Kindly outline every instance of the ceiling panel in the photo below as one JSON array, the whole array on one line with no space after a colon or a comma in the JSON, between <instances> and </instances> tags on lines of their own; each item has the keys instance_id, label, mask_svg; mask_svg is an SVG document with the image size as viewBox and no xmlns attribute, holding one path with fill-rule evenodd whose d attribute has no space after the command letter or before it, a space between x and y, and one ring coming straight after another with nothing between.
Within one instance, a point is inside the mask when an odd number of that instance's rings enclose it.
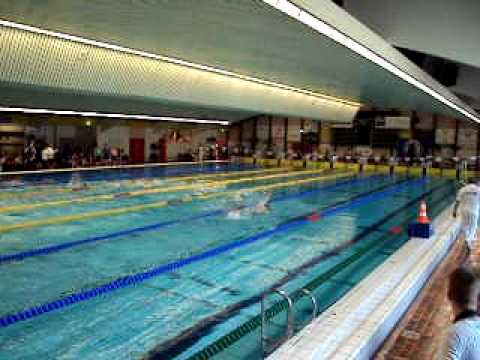
<instances>
[{"instance_id":1,"label":"ceiling panel","mask_svg":"<svg viewBox=\"0 0 480 360\"><path fill-rule=\"evenodd\" d=\"M234 122L255 116L258 113L243 111L237 111L215 107L203 107L171 102L163 102L156 100L142 97L101 95L97 93L73 91L55 88L45 88L26 86L18 86L12 87L11 84L0 83L0 94L3 103L17 107L23 107L55 109L66 109L81 112L91 109L100 109L105 113L136 114L160 114L166 117L171 117L188 118L210 120L222 120Z\"/></svg>"},{"instance_id":2,"label":"ceiling panel","mask_svg":"<svg viewBox=\"0 0 480 360\"><path fill-rule=\"evenodd\" d=\"M280 83L384 108L412 109L454 116L460 115L428 95L350 50L319 34L261 1L255 0L232 1L228 0L99 0L86 2L71 0L3 0L0 4L0 18L57 31L182 59ZM316 1L302 1L307 5ZM247 103L242 110L247 110Z\"/></svg>"},{"instance_id":3,"label":"ceiling panel","mask_svg":"<svg viewBox=\"0 0 480 360\"><path fill-rule=\"evenodd\" d=\"M476 0L404 0L400 2L396 0L345 0L345 8L361 21L374 29L392 44L460 62L476 67L480 67L480 49L478 45L480 36L479 18L480 14L480 1Z\"/></svg>"}]
</instances>

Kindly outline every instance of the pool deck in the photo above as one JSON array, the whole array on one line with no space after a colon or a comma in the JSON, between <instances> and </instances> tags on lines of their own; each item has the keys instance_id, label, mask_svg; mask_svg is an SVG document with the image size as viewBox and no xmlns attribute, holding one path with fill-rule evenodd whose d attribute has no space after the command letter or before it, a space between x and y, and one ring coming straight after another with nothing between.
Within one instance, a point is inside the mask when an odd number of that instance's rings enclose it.
<instances>
[{"instance_id":1,"label":"pool deck","mask_svg":"<svg viewBox=\"0 0 480 360\"><path fill-rule=\"evenodd\" d=\"M451 323L451 310L446 295L448 274L462 263L463 253L461 246L457 241L448 256L437 269L430 280L397 327L387 339L375 358L379 360L393 360L420 359L424 360L435 359L445 339L446 332ZM480 258L480 246L473 251L473 260L477 265Z\"/></svg>"},{"instance_id":2,"label":"pool deck","mask_svg":"<svg viewBox=\"0 0 480 360\"><path fill-rule=\"evenodd\" d=\"M415 323L417 333L410 332L402 333L400 329L403 319L408 318L409 310L415 312L416 299L422 299L425 292L436 283L441 285L443 277L440 275L439 281L433 281L440 270L440 274L452 257L458 260L460 248L456 240L459 228L459 221L451 218L451 208L449 207L434 221L435 233L429 240L413 238L394 254L382 265L354 288L345 297L270 355L269 360L370 359L377 354L378 358L401 359L428 359L428 357L411 357L417 350L412 347L415 342L423 346L421 336L436 332L419 320ZM427 303L419 308L419 319L423 316L429 321L433 320L435 307L428 303L443 296L425 296ZM396 340L392 340L396 333L407 334L406 345L400 347L401 358L389 354L389 344L393 343L391 349L395 347ZM440 307L440 314L445 314L445 307ZM405 348L413 348L409 354ZM438 343L441 339L433 341ZM430 349L431 345L424 347Z\"/></svg>"}]
</instances>

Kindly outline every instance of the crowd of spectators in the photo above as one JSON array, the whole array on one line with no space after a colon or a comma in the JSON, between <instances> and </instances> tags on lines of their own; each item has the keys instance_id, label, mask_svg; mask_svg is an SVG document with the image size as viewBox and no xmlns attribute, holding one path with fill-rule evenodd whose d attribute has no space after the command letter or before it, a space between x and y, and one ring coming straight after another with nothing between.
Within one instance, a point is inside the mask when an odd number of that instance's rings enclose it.
<instances>
[{"instance_id":1,"label":"crowd of spectators","mask_svg":"<svg viewBox=\"0 0 480 360\"><path fill-rule=\"evenodd\" d=\"M40 140L36 140L32 138L26 142L22 152L15 155L0 153L0 171L28 171L45 169L68 168L74 168L95 166L108 165L118 165L128 163L129 159L122 149L105 146L101 148L84 149L68 145L57 148L53 145Z\"/></svg>"}]
</instances>

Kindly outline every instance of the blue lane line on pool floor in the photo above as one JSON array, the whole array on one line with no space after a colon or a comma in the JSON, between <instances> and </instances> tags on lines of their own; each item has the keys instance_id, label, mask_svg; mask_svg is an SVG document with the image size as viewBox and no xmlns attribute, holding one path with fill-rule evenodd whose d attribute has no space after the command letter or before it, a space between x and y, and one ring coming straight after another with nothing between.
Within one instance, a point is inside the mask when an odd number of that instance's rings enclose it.
<instances>
[{"instance_id":1,"label":"blue lane line on pool floor","mask_svg":"<svg viewBox=\"0 0 480 360\"><path fill-rule=\"evenodd\" d=\"M144 272L133 275L125 276L98 287L75 293L57 300L53 301L21 311L11 315L7 315L0 318L0 327L6 327L14 324L18 322L26 320L85 301L116 290L141 283L147 280L160 275L178 270L188 265L229 252L233 250L268 238L273 235L287 232L300 227L304 225L312 223L311 218L312 214L289 221L270 230L264 231L253 236L218 247L193 256L160 266ZM347 204L339 205L318 214L320 218L331 216L343 211L371 202L379 198L384 197L402 191L407 187L425 183L426 179L422 179L414 181L408 181L399 185L396 185L391 188L373 193L357 199Z\"/></svg>"},{"instance_id":2,"label":"blue lane line on pool floor","mask_svg":"<svg viewBox=\"0 0 480 360\"><path fill-rule=\"evenodd\" d=\"M62 251L75 247L112 239L137 233L151 231L155 231L170 226L211 217L217 216L232 210L233 209L222 209L218 210L205 212L197 215L179 219L161 222L145 226L133 228L125 230L87 238L39 248L5 255L0 255L0 265L15 261L21 261L28 258L45 255ZM348 180L310 190L278 197L271 200L275 202L285 201L296 198L300 198L310 196L319 192L330 191L342 186L355 184L370 181L376 177Z\"/></svg>"}]
</instances>

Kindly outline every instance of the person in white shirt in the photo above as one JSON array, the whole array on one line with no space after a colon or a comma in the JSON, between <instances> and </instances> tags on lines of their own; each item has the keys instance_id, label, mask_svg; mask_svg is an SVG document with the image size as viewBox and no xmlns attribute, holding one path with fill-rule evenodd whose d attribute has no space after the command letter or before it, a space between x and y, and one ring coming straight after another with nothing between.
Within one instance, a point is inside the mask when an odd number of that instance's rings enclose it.
<instances>
[{"instance_id":1,"label":"person in white shirt","mask_svg":"<svg viewBox=\"0 0 480 360\"><path fill-rule=\"evenodd\" d=\"M479 290L480 285L478 276L470 266L464 266L454 270L450 276L449 282L448 297L451 303L453 312L455 319L448 336L444 347L439 355L439 359L452 360L480 360L480 318L477 314Z\"/></svg>"},{"instance_id":2,"label":"person in white shirt","mask_svg":"<svg viewBox=\"0 0 480 360\"><path fill-rule=\"evenodd\" d=\"M42 161L44 165L44 167L49 168L53 167L56 151L51 144L49 144L42 150L41 155Z\"/></svg>"},{"instance_id":3,"label":"person in white shirt","mask_svg":"<svg viewBox=\"0 0 480 360\"><path fill-rule=\"evenodd\" d=\"M204 159L204 149L203 145L200 145L198 151L198 162L203 163Z\"/></svg>"},{"instance_id":4,"label":"person in white shirt","mask_svg":"<svg viewBox=\"0 0 480 360\"><path fill-rule=\"evenodd\" d=\"M480 197L480 187L476 184L471 183L461 188L458 192L454 210L454 218L460 214L462 224L461 227L461 231L464 235L470 252L475 246L479 213Z\"/></svg>"}]
</instances>

